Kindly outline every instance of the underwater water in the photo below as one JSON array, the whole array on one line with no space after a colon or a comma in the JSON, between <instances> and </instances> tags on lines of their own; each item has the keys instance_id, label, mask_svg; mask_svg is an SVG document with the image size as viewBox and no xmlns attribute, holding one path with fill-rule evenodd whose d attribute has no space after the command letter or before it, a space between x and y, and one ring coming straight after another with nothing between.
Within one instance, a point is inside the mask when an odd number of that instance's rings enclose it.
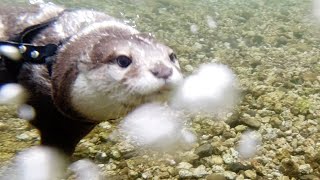
<instances>
[{"instance_id":1,"label":"underwater water","mask_svg":"<svg viewBox=\"0 0 320 180\"><path fill-rule=\"evenodd\" d=\"M198 140L194 147L180 150L174 153L154 152L147 152L143 149L135 149L120 141L110 141L108 137L116 126L116 122L103 122L78 144L73 160L89 158L99 167L102 174L110 179L277 179L320 179L320 173L320 20L314 14L314 2L310 0L164 0L112 0L104 1L94 0L66 1L59 0L51 2L73 8L87 8L99 10L118 18L123 19L142 32L151 32L159 41L163 42L175 50L183 72L187 75L195 71L203 63L220 63L228 66L237 76L241 90L241 101L231 114L220 119L199 115L193 118L190 130L196 134ZM39 143L39 137L36 130L29 126L27 122L18 118L15 106L0 106L0 167L5 167L16 153ZM0 0L4 4L29 4L25 1L18 1ZM245 143L241 143L244 137L254 137L258 140ZM253 145L254 152L240 156L247 146L250 152ZM240 144L245 146L239 149Z\"/></svg>"}]
</instances>

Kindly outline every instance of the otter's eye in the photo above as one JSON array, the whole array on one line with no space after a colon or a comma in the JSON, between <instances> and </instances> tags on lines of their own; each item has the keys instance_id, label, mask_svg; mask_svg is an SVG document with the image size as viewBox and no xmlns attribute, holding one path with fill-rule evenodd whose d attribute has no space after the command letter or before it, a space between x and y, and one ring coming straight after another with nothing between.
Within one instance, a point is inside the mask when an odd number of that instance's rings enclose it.
<instances>
[{"instance_id":1,"label":"otter's eye","mask_svg":"<svg viewBox=\"0 0 320 180\"><path fill-rule=\"evenodd\" d=\"M128 67L132 62L132 61L129 57L122 55L120 57L119 55L116 59L117 64L121 67L124 68Z\"/></svg>"},{"instance_id":2,"label":"otter's eye","mask_svg":"<svg viewBox=\"0 0 320 180\"><path fill-rule=\"evenodd\" d=\"M169 55L170 60L173 62L175 62L177 58L176 54L172 53Z\"/></svg>"}]
</instances>

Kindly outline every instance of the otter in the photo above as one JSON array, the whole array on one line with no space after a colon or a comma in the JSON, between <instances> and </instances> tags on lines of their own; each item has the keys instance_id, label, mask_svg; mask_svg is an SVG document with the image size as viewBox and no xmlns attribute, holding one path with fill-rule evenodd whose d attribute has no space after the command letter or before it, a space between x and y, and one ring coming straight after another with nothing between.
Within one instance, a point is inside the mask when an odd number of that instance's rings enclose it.
<instances>
[{"instance_id":1,"label":"otter","mask_svg":"<svg viewBox=\"0 0 320 180\"><path fill-rule=\"evenodd\" d=\"M34 107L37 115L30 123L39 130L42 145L56 148L69 155L73 153L78 142L85 136L100 122L119 118L125 115L134 108L146 102L155 101L165 102L172 88L183 79L177 58L172 49L158 41L150 34L142 33L130 26L104 13L93 10L79 9L69 9L53 4L41 4L28 7L0 7L0 40L21 43L26 43L36 47L45 47L49 44L56 45L55 53L50 58L50 65L25 61L14 62L9 60L1 59L7 70L6 75L10 76L10 82L15 82L20 84L28 91L29 97L26 103ZM40 54L31 54L32 57Z\"/></svg>"}]
</instances>

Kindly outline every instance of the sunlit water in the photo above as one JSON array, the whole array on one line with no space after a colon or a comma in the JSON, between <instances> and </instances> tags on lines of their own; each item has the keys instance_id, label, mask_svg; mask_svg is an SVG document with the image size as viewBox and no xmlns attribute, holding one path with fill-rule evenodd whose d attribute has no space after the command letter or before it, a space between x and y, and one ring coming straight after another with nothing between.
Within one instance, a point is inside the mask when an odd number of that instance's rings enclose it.
<instances>
[{"instance_id":1,"label":"sunlit water","mask_svg":"<svg viewBox=\"0 0 320 180\"><path fill-rule=\"evenodd\" d=\"M73 8L90 8L99 10L121 19L143 32L151 32L160 40L174 49L179 58L182 69L186 75L191 73L204 63L219 63L224 64L231 68L239 80L242 91L242 101L232 116L226 116L228 125L223 130L229 133L217 133L221 124L206 118L196 117L192 129L198 136L199 141L197 146L210 144L215 148L220 145L226 148L221 151L217 150L205 157L200 154L192 161L188 155L181 155L177 158L166 155L171 160L164 163L169 172L171 167L179 173L171 173L163 179L174 178L204 178L215 173L220 173L231 179L238 177L254 178L248 173L242 172L250 170L263 179L274 179L285 176L299 178L304 177L315 178L320 176L319 162L320 146L319 120L320 116L320 22L313 10L313 1L289 0L231 0L227 1L221 0L143 0L75 1L52 1ZM153 166L144 161L140 153L129 156L145 162L145 166L133 168L130 160L116 153L128 154L119 144L113 142L103 143L105 136L104 132L111 133L114 124L103 124L88 136L87 140L80 143L74 159L91 158L110 175L120 175L124 174L133 179L140 177L161 176L156 170L150 170ZM28 126L26 122L16 119L15 108L2 106L0 110L0 166L4 166L17 152L38 143L38 138L36 132ZM254 144L254 148L247 148L251 151L242 153L250 158L242 164L250 163L251 167L240 171L229 164L240 162L236 149L243 145ZM259 142L237 143L250 134L245 131L251 129L259 133ZM23 4L27 1L0 1L9 4ZM223 159L222 163L208 159L217 156ZM180 168L182 162L190 163L191 167ZM196 170L204 167L206 173L199 175ZM124 168L120 162L130 164ZM129 168L128 173L122 173L125 168ZM240 147L239 153L243 151L244 147ZM198 152L193 149L190 154Z\"/></svg>"}]
</instances>

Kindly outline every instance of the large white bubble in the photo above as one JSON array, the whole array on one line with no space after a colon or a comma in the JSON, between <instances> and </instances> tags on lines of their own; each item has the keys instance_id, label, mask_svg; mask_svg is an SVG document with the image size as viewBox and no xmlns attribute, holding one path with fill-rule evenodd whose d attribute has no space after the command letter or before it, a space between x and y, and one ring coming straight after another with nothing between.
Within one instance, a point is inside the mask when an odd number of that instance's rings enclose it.
<instances>
[{"instance_id":1,"label":"large white bubble","mask_svg":"<svg viewBox=\"0 0 320 180\"><path fill-rule=\"evenodd\" d=\"M186 129L184 117L178 112L171 109L167 106L155 103L149 103L151 104L146 104L139 107L129 114L124 119L119 126L120 133L124 135L125 139L129 141L135 145L141 147L147 147L160 150L165 150L173 148L182 144L191 144L195 142L196 138L191 132Z\"/></svg>"},{"instance_id":2,"label":"large white bubble","mask_svg":"<svg viewBox=\"0 0 320 180\"><path fill-rule=\"evenodd\" d=\"M14 104L19 105L24 103L27 97L27 94L25 90L21 85L13 83L3 85L0 89L0 104Z\"/></svg>"},{"instance_id":3,"label":"large white bubble","mask_svg":"<svg viewBox=\"0 0 320 180\"><path fill-rule=\"evenodd\" d=\"M253 131L248 131L244 133L243 133L241 137L238 145L237 150L239 153L240 157L246 159L254 157L255 153L256 154L258 146L261 144L261 137L259 137L259 134Z\"/></svg>"},{"instance_id":4,"label":"large white bubble","mask_svg":"<svg viewBox=\"0 0 320 180\"><path fill-rule=\"evenodd\" d=\"M19 180L52 180L61 179L64 175L65 170L66 166L65 157L55 150L47 147L37 146L21 152L14 158L12 165L10 165L4 173L2 179Z\"/></svg>"},{"instance_id":5,"label":"large white bubble","mask_svg":"<svg viewBox=\"0 0 320 180\"><path fill-rule=\"evenodd\" d=\"M172 99L171 106L177 109L182 109L189 112L194 113L201 113L213 115L231 111L239 100L239 90L237 86L237 80L235 74L226 65L218 64L205 64L200 66L199 70L195 73L186 78L184 82L178 88L175 94Z\"/></svg>"}]
</instances>

